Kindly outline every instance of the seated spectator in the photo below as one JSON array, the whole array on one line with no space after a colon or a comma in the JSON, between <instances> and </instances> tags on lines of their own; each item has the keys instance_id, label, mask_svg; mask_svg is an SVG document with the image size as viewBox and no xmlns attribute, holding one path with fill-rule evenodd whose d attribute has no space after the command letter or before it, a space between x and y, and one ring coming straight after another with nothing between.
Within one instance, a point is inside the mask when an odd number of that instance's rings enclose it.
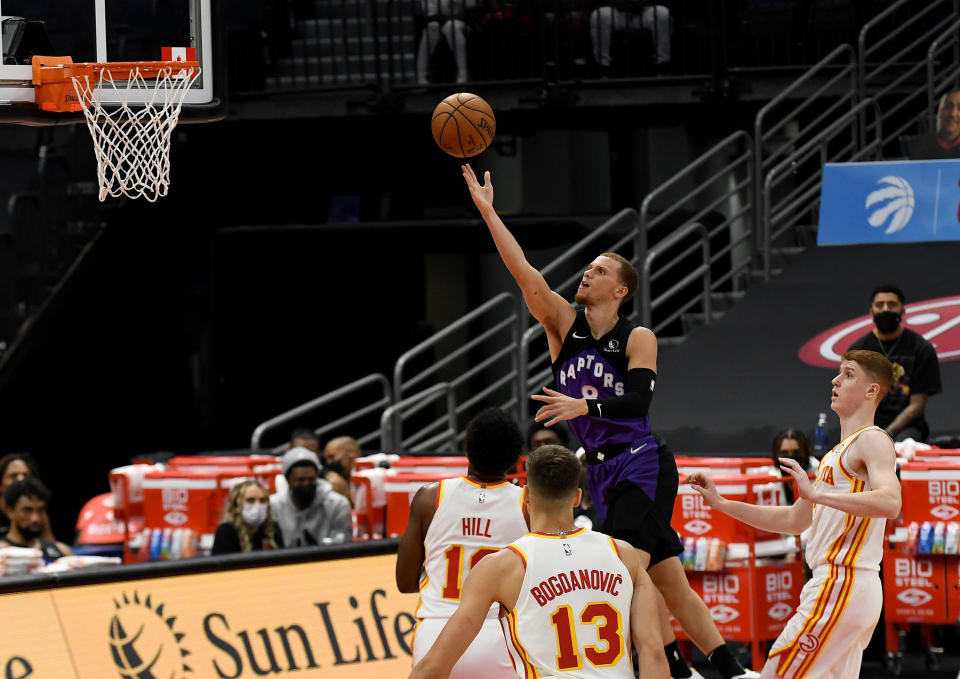
<instances>
[{"instance_id":1,"label":"seated spectator","mask_svg":"<svg viewBox=\"0 0 960 679\"><path fill-rule=\"evenodd\" d=\"M567 429L563 422L547 427L543 422L535 422L527 429L527 452L531 452L544 445L553 444L568 447L569 434Z\"/></svg>"},{"instance_id":2,"label":"seated spectator","mask_svg":"<svg viewBox=\"0 0 960 679\"><path fill-rule=\"evenodd\" d=\"M63 556L73 554L72 549L63 542L42 539L46 509L50 494L46 487L35 476L28 476L22 480L14 482L5 491L3 497L6 515L10 523L10 527L4 539L0 540L0 548L9 546L40 549L45 563L50 563Z\"/></svg>"},{"instance_id":3,"label":"seated spectator","mask_svg":"<svg viewBox=\"0 0 960 679\"><path fill-rule=\"evenodd\" d=\"M904 138L907 156L912 160L933 159L953 159L960 158L960 90L955 90L944 94L939 103L937 113L936 130L934 134L930 133Z\"/></svg>"},{"instance_id":4,"label":"seated spectator","mask_svg":"<svg viewBox=\"0 0 960 679\"><path fill-rule=\"evenodd\" d=\"M590 33L595 61L604 73L608 72L613 64L612 47L615 38L619 36L638 36L645 32L650 36L653 51L652 60L657 66L664 66L671 61L671 17L669 9L663 5L651 4L642 0L616 0L599 7L591 13L589 19ZM634 74L628 71L627 75Z\"/></svg>"},{"instance_id":5,"label":"seated spectator","mask_svg":"<svg viewBox=\"0 0 960 679\"><path fill-rule=\"evenodd\" d=\"M355 439L349 436L341 436L330 440L324 448L324 456L328 469L340 474L344 478L349 479L353 469L354 461L358 458L363 456L363 452Z\"/></svg>"},{"instance_id":6,"label":"seated spectator","mask_svg":"<svg viewBox=\"0 0 960 679\"><path fill-rule=\"evenodd\" d=\"M456 64L455 82L462 83L468 81L467 55L468 23L466 19L467 11L477 9L478 0L421 0L426 23L419 40L416 60L417 80L418 84L427 84L429 80L430 63L439 47L443 44L451 50Z\"/></svg>"},{"instance_id":7,"label":"seated spectator","mask_svg":"<svg viewBox=\"0 0 960 679\"><path fill-rule=\"evenodd\" d=\"M30 476L38 477L38 466L32 455L26 452L18 452L8 454L0 458L0 539L5 535L10 525L4 509L3 495L8 487L14 483ZM44 510L43 522L44 526L41 536L44 540L55 541L50 524L49 517Z\"/></svg>"},{"instance_id":8,"label":"seated spectator","mask_svg":"<svg viewBox=\"0 0 960 679\"><path fill-rule=\"evenodd\" d=\"M232 489L228 498L224 514L224 521L216 528L211 554L215 555L242 552L276 549L283 544L281 532L272 515L268 490L257 480L248 480L238 484Z\"/></svg>"},{"instance_id":9,"label":"seated spectator","mask_svg":"<svg viewBox=\"0 0 960 679\"><path fill-rule=\"evenodd\" d=\"M780 432L773 440L771 446L771 454L776 469L780 476L785 476L780 467L780 459L787 457L794 459L802 468L811 473L816 473L819 466L819 461L812 454L811 446L807 437L801 430L787 429ZM792 484L786 484L784 490L788 503L792 504L794 500L793 488Z\"/></svg>"},{"instance_id":10,"label":"seated spectator","mask_svg":"<svg viewBox=\"0 0 960 679\"><path fill-rule=\"evenodd\" d=\"M317 454L305 448L295 447L285 453L281 459L282 471L289 489L272 494L270 498L271 510L282 533L284 547L316 545L321 543L350 541L352 537L352 523L350 503L345 497L333 491L330 483L319 477L322 468Z\"/></svg>"},{"instance_id":11,"label":"seated spectator","mask_svg":"<svg viewBox=\"0 0 960 679\"><path fill-rule=\"evenodd\" d=\"M316 453L321 461L321 471L320 476L331 484L333 490L348 498L353 504L353 500L348 477L330 468L321 454L320 447L320 441L314 431L308 428L297 428L291 434L290 440L286 445L285 450L289 450L295 447L301 447Z\"/></svg>"},{"instance_id":12,"label":"seated spectator","mask_svg":"<svg viewBox=\"0 0 960 679\"><path fill-rule=\"evenodd\" d=\"M893 364L895 380L876 410L874 424L885 429L898 443L909 438L924 443L929 436L929 426L925 418L925 409L928 399L942 391L939 361L935 346L923 336L905 325L905 297L902 288L892 284L882 284L875 287L871 294L870 311L874 325L874 329L852 342L850 349L864 349L881 353Z\"/></svg>"}]
</instances>

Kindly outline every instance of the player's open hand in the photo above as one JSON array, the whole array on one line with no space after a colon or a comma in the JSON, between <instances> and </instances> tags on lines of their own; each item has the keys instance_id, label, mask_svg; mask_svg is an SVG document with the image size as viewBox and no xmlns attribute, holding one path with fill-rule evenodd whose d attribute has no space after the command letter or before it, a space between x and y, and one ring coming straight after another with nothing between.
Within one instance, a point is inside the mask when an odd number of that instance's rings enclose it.
<instances>
[{"instance_id":1,"label":"player's open hand","mask_svg":"<svg viewBox=\"0 0 960 679\"><path fill-rule=\"evenodd\" d=\"M480 184L470 164L464 164L462 167L462 172L473 200L477 208L482 212L492 209L494 196L494 192L490 172L486 171L484 174L484 184Z\"/></svg>"},{"instance_id":2,"label":"player's open hand","mask_svg":"<svg viewBox=\"0 0 960 679\"><path fill-rule=\"evenodd\" d=\"M702 472L694 472L687 477L685 483L693 487L693 489L700 493L706 503L711 507L716 507L723 499L718 490L715 484L707 475Z\"/></svg>"},{"instance_id":3,"label":"player's open hand","mask_svg":"<svg viewBox=\"0 0 960 679\"><path fill-rule=\"evenodd\" d=\"M779 457L780 468L783 472L787 473L793 478L797 485L798 494L802 498L815 502L814 494L815 490L806 471L802 468L796 460L788 457Z\"/></svg>"},{"instance_id":4,"label":"player's open hand","mask_svg":"<svg viewBox=\"0 0 960 679\"><path fill-rule=\"evenodd\" d=\"M535 394L530 397L534 400L539 401L545 404L538 409L534 419L538 422L549 419L544 425L548 427L553 425L560 421L567 420L588 414L586 400L572 398L547 387L543 387L544 394Z\"/></svg>"}]
</instances>

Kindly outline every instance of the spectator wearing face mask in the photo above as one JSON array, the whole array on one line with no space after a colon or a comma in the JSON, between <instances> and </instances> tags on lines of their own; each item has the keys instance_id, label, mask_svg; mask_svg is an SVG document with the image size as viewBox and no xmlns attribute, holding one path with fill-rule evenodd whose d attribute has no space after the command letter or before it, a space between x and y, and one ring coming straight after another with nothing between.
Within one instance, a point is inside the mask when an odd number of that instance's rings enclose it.
<instances>
[{"instance_id":1,"label":"spectator wearing face mask","mask_svg":"<svg viewBox=\"0 0 960 679\"><path fill-rule=\"evenodd\" d=\"M319 477L322 468L318 456L307 448L293 447L281 457L281 466L288 488L273 494L270 498L271 509L283 534L285 547L294 547L314 545L325 543L350 541L352 536L352 526L350 502L347 498L333 491L330 483Z\"/></svg>"},{"instance_id":2,"label":"spectator wearing face mask","mask_svg":"<svg viewBox=\"0 0 960 679\"><path fill-rule=\"evenodd\" d=\"M894 370L894 381L886 395L877 408L874 424L883 428L898 442L909 438L923 443L928 439L930 429L925 417L925 406L930 397L941 392L941 380L937 352L933 345L921 335L905 326L905 295L897 285L883 284L874 288L870 298L870 311L875 327L850 345L850 350L863 349L880 352L892 363Z\"/></svg>"},{"instance_id":3,"label":"spectator wearing face mask","mask_svg":"<svg viewBox=\"0 0 960 679\"><path fill-rule=\"evenodd\" d=\"M272 515L267 488L255 480L248 480L238 484L232 489L227 501L223 522L217 527L211 552L213 555L274 549L283 545L281 532Z\"/></svg>"}]
</instances>

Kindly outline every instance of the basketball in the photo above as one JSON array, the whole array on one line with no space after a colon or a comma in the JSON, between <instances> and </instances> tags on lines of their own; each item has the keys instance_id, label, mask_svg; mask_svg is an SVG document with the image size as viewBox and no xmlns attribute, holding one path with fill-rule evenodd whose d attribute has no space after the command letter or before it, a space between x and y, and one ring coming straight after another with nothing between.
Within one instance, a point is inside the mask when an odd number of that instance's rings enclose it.
<instances>
[{"instance_id":1,"label":"basketball","mask_svg":"<svg viewBox=\"0 0 960 679\"><path fill-rule=\"evenodd\" d=\"M457 158L474 157L484 151L491 143L495 134L496 122L494 114L489 104L483 99L476 95L468 93L456 93L447 97L437 105L432 116L432 131L435 142L443 151Z\"/></svg>"}]
</instances>

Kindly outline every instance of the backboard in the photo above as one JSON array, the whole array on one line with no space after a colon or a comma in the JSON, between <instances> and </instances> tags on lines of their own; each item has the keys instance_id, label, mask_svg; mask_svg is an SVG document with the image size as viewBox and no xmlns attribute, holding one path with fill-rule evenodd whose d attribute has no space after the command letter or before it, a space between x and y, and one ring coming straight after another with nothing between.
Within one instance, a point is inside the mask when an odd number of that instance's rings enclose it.
<instances>
[{"instance_id":1,"label":"backboard","mask_svg":"<svg viewBox=\"0 0 960 679\"><path fill-rule=\"evenodd\" d=\"M32 110L35 102L34 88L31 82L31 60L33 55L70 56L74 62L160 61L163 48L194 48L202 73L184 99L184 118L190 118L191 110L198 113L217 107L220 94L215 45L218 36L215 0L47 0L0 0L0 47L3 53L0 68L0 121L46 123L44 114ZM58 123L71 116L59 115ZM105 103L111 103L105 90ZM142 99L148 94L136 94Z\"/></svg>"}]
</instances>

